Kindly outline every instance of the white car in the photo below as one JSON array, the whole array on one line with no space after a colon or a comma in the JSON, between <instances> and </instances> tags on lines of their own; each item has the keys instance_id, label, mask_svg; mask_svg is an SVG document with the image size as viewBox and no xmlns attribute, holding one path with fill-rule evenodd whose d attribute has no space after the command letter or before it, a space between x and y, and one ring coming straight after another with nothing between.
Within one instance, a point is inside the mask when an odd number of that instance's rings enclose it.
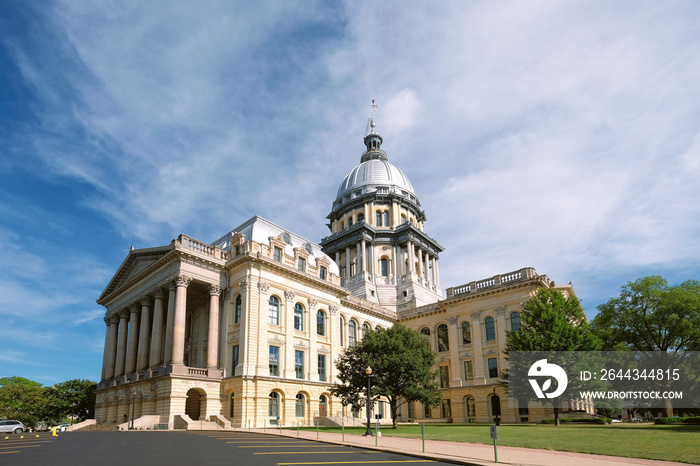
<instances>
[{"instance_id":1,"label":"white car","mask_svg":"<svg viewBox=\"0 0 700 466\"><path fill-rule=\"evenodd\" d=\"M0 422L0 432L9 432L18 434L22 433L27 430L26 426L21 422L16 420L4 420Z\"/></svg>"},{"instance_id":2,"label":"white car","mask_svg":"<svg viewBox=\"0 0 700 466\"><path fill-rule=\"evenodd\" d=\"M58 432L65 432L70 425L71 424L64 424L56 426L56 430Z\"/></svg>"}]
</instances>

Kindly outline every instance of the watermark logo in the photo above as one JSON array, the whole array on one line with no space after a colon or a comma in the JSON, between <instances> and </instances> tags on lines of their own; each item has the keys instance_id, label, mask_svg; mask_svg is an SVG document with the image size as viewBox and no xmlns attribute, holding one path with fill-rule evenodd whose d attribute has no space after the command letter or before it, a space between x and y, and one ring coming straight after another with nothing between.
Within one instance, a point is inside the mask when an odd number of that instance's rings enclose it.
<instances>
[{"instance_id":1,"label":"watermark logo","mask_svg":"<svg viewBox=\"0 0 700 466\"><path fill-rule=\"evenodd\" d=\"M528 372L528 377L548 377L540 387L537 379L529 378L528 380L538 398L542 399L547 398L555 398L563 394L567 387L568 383L568 378L566 373L559 365L547 363L547 359L541 359L532 364ZM551 393L546 392L552 385L552 377L557 381L557 388Z\"/></svg>"}]
</instances>

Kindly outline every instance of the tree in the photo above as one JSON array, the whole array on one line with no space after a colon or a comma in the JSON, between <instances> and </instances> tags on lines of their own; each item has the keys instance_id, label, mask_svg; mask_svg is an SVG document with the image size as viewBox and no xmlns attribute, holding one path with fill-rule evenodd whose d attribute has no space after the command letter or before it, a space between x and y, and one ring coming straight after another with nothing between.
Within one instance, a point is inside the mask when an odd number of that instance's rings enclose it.
<instances>
[{"instance_id":1,"label":"tree","mask_svg":"<svg viewBox=\"0 0 700 466\"><path fill-rule=\"evenodd\" d=\"M506 336L505 354L516 351L545 352L595 351L600 349L601 344L598 338L592 333L587 321L583 310L577 297L573 295L567 296L557 289L543 287L539 289L535 295L525 303L521 317L522 327L516 331L507 331ZM561 399L557 397L547 399L551 403L554 411L555 425L559 425L559 406ZM507 379L512 369L503 374L503 378Z\"/></svg>"},{"instance_id":2,"label":"tree","mask_svg":"<svg viewBox=\"0 0 700 466\"><path fill-rule=\"evenodd\" d=\"M47 388L47 396L46 415L48 419L58 422L70 414L75 415L78 419L83 420L94 417L94 412L96 400L95 390L96 388L96 383L89 380L77 379L72 379Z\"/></svg>"},{"instance_id":3,"label":"tree","mask_svg":"<svg viewBox=\"0 0 700 466\"><path fill-rule=\"evenodd\" d=\"M644 352L659 352L669 359L669 367L682 367L685 351L700 351L700 281L690 280L674 286L669 286L667 281L659 276L647 276L622 286L620 295L598 306L599 313L592 322L592 329L604 342L604 350L622 350ZM666 416L673 417L673 407L670 398L666 403ZM687 375L695 374L694 370L682 371Z\"/></svg>"},{"instance_id":4,"label":"tree","mask_svg":"<svg viewBox=\"0 0 700 466\"><path fill-rule=\"evenodd\" d=\"M35 428L42 419L46 403L45 390L40 383L21 377L13 376L0 378L0 418L7 419L16 419L31 427Z\"/></svg>"},{"instance_id":5,"label":"tree","mask_svg":"<svg viewBox=\"0 0 700 466\"><path fill-rule=\"evenodd\" d=\"M425 341L416 332L401 324L396 324L388 329L379 329L375 332L369 332L359 344L346 350L336 363L338 378L341 382L331 390L332 394L340 398L344 405L351 405L358 409L365 404L367 377L365 370L368 366L372 368L371 392L373 401L382 396L388 399L393 420L393 428L397 428L398 408L405 403L417 401L429 406L437 406L441 400L441 394L438 388L437 372L432 369L435 364L435 355Z\"/></svg>"},{"instance_id":6,"label":"tree","mask_svg":"<svg viewBox=\"0 0 700 466\"><path fill-rule=\"evenodd\" d=\"M691 279L679 285L669 287L667 281L658 275L641 278L622 286L620 295L597 307L599 313L592 322L592 330L605 342L604 349L609 350L659 351L700 351L700 283Z\"/></svg>"}]
</instances>

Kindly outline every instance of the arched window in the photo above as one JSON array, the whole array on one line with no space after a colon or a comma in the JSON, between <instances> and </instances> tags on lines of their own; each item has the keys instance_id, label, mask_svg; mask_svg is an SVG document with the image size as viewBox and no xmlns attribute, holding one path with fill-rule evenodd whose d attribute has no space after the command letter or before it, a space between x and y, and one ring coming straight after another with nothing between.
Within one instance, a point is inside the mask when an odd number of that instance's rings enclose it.
<instances>
[{"instance_id":1,"label":"arched window","mask_svg":"<svg viewBox=\"0 0 700 466\"><path fill-rule=\"evenodd\" d=\"M364 339L366 335L370 332L370 328L369 324L365 323L362 325L361 338Z\"/></svg>"},{"instance_id":2,"label":"arched window","mask_svg":"<svg viewBox=\"0 0 700 466\"><path fill-rule=\"evenodd\" d=\"M364 221L364 215L363 213L359 213L357 217L357 223L363 223Z\"/></svg>"},{"instance_id":3,"label":"arched window","mask_svg":"<svg viewBox=\"0 0 700 466\"><path fill-rule=\"evenodd\" d=\"M377 211L376 214L376 226L382 226L382 213L379 211Z\"/></svg>"},{"instance_id":4,"label":"arched window","mask_svg":"<svg viewBox=\"0 0 700 466\"><path fill-rule=\"evenodd\" d=\"M467 397L466 400L465 404L466 410L466 415L468 418L472 418L476 416L475 401L476 400L472 397Z\"/></svg>"},{"instance_id":5,"label":"arched window","mask_svg":"<svg viewBox=\"0 0 700 466\"><path fill-rule=\"evenodd\" d=\"M495 326L494 320L492 317L488 317L485 320L486 341L492 341L496 339Z\"/></svg>"},{"instance_id":6,"label":"arched window","mask_svg":"<svg viewBox=\"0 0 700 466\"><path fill-rule=\"evenodd\" d=\"M354 218L350 217L348 219L348 228L352 226L353 224L353 219Z\"/></svg>"},{"instance_id":7,"label":"arched window","mask_svg":"<svg viewBox=\"0 0 700 466\"><path fill-rule=\"evenodd\" d=\"M424 327L420 329L419 333L422 339L427 342L429 343L430 341L430 332L429 328L425 327Z\"/></svg>"},{"instance_id":8,"label":"arched window","mask_svg":"<svg viewBox=\"0 0 700 466\"><path fill-rule=\"evenodd\" d=\"M462 343L465 344L470 344L471 342L471 326L469 322L465 321L464 321L461 326L462 330Z\"/></svg>"},{"instance_id":9,"label":"arched window","mask_svg":"<svg viewBox=\"0 0 700 466\"><path fill-rule=\"evenodd\" d=\"M388 259L386 258L381 258L380 261L380 272L382 276L387 277L388 277Z\"/></svg>"},{"instance_id":10,"label":"arched window","mask_svg":"<svg viewBox=\"0 0 700 466\"><path fill-rule=\"evenodd\" d=\"M521 327L520 313L518 312L512 312L510 315L511 326L511 330L514 331L518 331Z\"/></svg>"},{"instance_id":11,"label":"arched window","mask_svg":"<svg viewBox=\"0 0 700 466\"><path fill-rule=\"evenodd\" d=\"M328 403L327 398L324 394L319 397L319 416L324 417L328 415Z\"/></svg>"},{"instance_id":12,"label":"arched window","mask_svg":"<svg viewBox=\"0 0 700 466\"><path fill-rule=\"evenodd\" d=\"M382 216L383 218L383 222L384 226L390 226L389 217L389 213L388 211L384 211Z\"/></svg>"},{"instance_id":13,"label":"arched window","mask_svg":"<svg viewBox=\"0 0 700 466\"><path fill-rule=\"evenodd\" d=\"M303 331L304 311L302 304L296 302L294 310L294 329L298 331Z\"/></svg>"},{"instance_id":14,"label":"arched window","mask_svg":"<svg viewBox=\"0 0 700 466\"><path fill-rule=\"evenodd\" d=\"M324 311L322 310L318 310L317 315L317 335L324 336L326 335L326 330L325 332L326 324L326 316Z\"/></svg>"},{"instance_id":15,"label":"arched window","mask_svg":"<svg viewBox=\"0 0 700 466\"><path fill-rule=\"evenodd\" d=\"M279 325L279 309L280 303L279 299L275 296L271 296L269 299L269 324L275 325Z\"/></svg>"},{"instance_id":16,"label":"arched window","mask_svg":"<svg viewBox=\"0 0 700 466\"><path fill-rule=\"evenodd\" d=\"M268 413L269 417L275 417L275 418L279 416L279 395L275 392L271 392L269 395L269 400Z\"/></svg>"},{"instance_id":17,"label":"arched window","mask_svg":"<svg viewBox=\"0 0 700 466\"><path fill-rule=\"evenodd\" d=\"M344 317L341 316L340 321L340 333L339 331L340 339L340 344L341 346L345 346L345 321Z\"/></svg>"},{"instance_id":18,"label":"arched window","mask_svg":"<svg viewBox=\"0 0 700 466\"><path fill-rule=\"evenodd\" d=\"M238 323L240 322L241 314L242 300L241 295L238 295L235 300L234 313L234 324Z\"/></svg>"},{"instance_id":19,"label":"arched window","mask_svg":"<svg viewBox=\"0 0 700 466\"><path fill-rule=\"evenodd\" d=\"M352 318L349 322L348 329L348 346L350 347L354 347L357 341L357 324Z\"/></svg>"},{"instance_id":20,"label":"arched window","mask_svg":"<svg viewBox=\"0 0 700 466\"><path fill-rule=\"evenodd\" d=\"M299 393L296 395L295 412L295 416L298 417L304 417L305 405L305 399L303 394Z\"/></svg>"},{"instance_id":21,"label":"arched window","mask_svg":"<svg viewBox=\"0 0 700 466\"><path fill-rule=\"evenodd\" d=\"M405 224L407 222L407 218L405 214L402 214L401 216L402 224Z\"/></svg>"},{"instance_id":22,"label":"arched window","mask_svg":"<svg viewBox=\"0 0 700 466\"><path fill-rule=\"evenodd\" d=\"M437 346L439 352L444 352L449 351L449 345L448 328L446 324L441 324L437 326Z\"/></svg>"}]
</instances>

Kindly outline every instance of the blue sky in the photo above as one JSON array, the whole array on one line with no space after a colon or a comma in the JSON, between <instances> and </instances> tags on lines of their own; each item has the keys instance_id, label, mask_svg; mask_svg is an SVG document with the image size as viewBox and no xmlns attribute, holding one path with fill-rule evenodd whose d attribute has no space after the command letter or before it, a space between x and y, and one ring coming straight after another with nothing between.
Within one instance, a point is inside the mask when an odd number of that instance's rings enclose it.
<instances>
[{"instance_id":1,"label":"blue sky","mask_svg":"<svg viewBox=\"0 0 700 466\"><path fill-rule=\"evenodd\" d=\"M317 242L328 233L325 219L342 178L359 162L371 98L380 104L375 120L390 159L409 176L427 214L426 232L446 248L439 262L443 289L529 266L559 282L572 282L590 317L629 280L658 273L673 283L700 278L700 13L697 2L558 2L272 1L268 2L0 1L0 341L0 376L17 375L50 384L73 378L99 379L105 328L104 310L94 302L130 249L166 245L181 232L209 243L256 213Z\"/></svg>"}]
</instances>

